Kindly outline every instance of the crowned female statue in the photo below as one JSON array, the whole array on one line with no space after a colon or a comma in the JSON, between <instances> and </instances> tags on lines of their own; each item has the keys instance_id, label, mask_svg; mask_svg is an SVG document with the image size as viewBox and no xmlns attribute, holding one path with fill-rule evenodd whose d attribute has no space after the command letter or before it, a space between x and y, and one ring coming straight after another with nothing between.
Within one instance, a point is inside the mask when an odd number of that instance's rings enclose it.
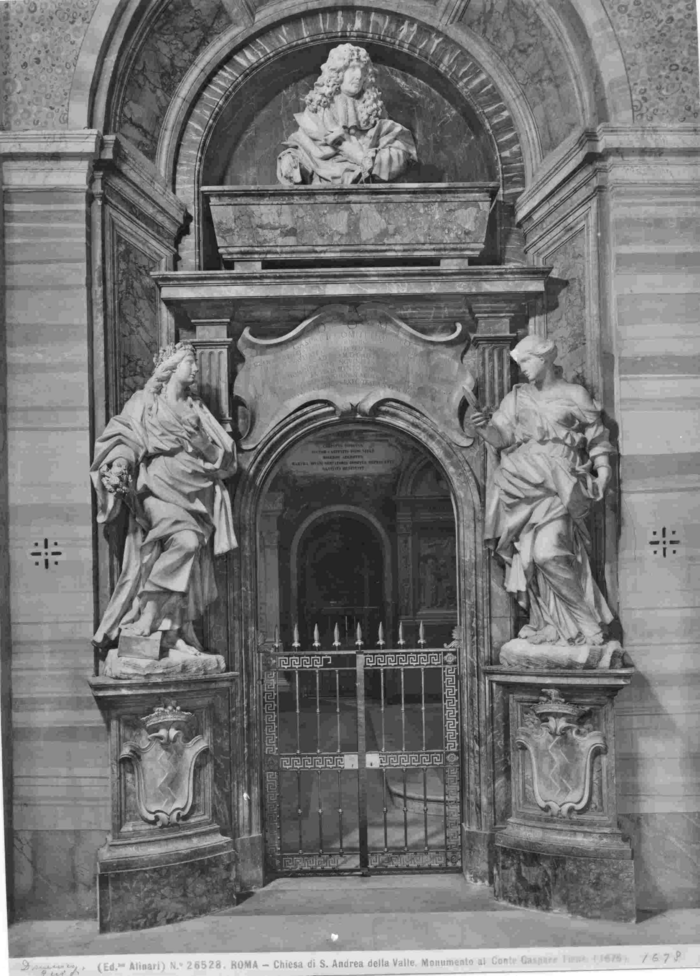
<instances>
[{"instance_id":1,"label":"crowned female statue","mask_svg":"<svg viewBox=\"0 0 700 976\"><path fill-rule=\"evenodd\" d=\"M306 97L306 110L294 116L299 127L285 143L289 147L279 156L277 172L279 181L285 184L351 184L361 182L387 182L397 179L417 157L415 143L409 130L387 117L370 58L365 50L351 44L341 44L331 51L312 90Z\"/></svg>"},{"instance_id":2,"label":"crowned female statue","mask_svg":"<svg viewBox=\"0 0 700 976\"><path fill-rule=\"evenodd\" d=\"M217 596L212 557L236 548L229 494L221 482L236 471L236 453L233 441L191 389L198 370L194 348L185 342L162 349L155 358L155 370L143 389L132 396L119 415L111 419L96 443L91 475L97 496L98 520L108 528L116 548L123 551L121 573L93 642L99 647L110 648L104 673L113 677L133 677L143 673L224 670L223 657L203 653L192 624Z\"/></svg>"},{"instance_id":3,"label":"crowned female statue","mask_svg":"<svg viewBox=\"0 0 700 976\"><path fill-rule=\"evenodd\" d=\"M557 348L552 341L529 335L516 346L511 355L530 382L513 386L489 421L481 410L469 417L476 430L500 455L488 485L485 538L506 565L505 586L530 613L529 623L501 649L501 663L527 666L544 665L608 667L619 642L606 642L605 627L612 619L611 612L594 579L590 564L590 541L586 520L593 502L603 497L611 475L610 458L612 448L602 422L600 407L582 386L564 381L556 364Z\"/></svg>"}]
</instances>

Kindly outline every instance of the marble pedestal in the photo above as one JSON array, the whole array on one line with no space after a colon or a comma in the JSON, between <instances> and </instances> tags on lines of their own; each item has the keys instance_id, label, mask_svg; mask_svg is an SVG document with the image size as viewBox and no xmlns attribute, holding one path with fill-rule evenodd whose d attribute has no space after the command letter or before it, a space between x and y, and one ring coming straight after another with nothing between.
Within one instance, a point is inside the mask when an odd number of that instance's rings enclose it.
<instances>
[{"instance_id":1,"label":"marble pedestal","mask_svg":"<svg viewBox=\"0 0 700 976\"><path fill-rule=\"evenodd\" d=\"M234 673L205 676L122 681L102 677L90 679L91 688L109 728L112 807L112 829L106 843L98 853L98 912L100 932L139 929L209 913L236 905L235 862L231 805L231 740Z\"/></svg>"},{"instance_id":2,"label":"marble pedestal","mask_svg":"<svg viewBox=\"0 0 700 976\"><path fill-rule=\"evenodd\" d=\"M507 706L511 783L511 815L495 836L494 887L496 898L517 906L622 921L635 921L636 913L632 850L618 828L616 809L614 698L631 679L633 668L580 672L556 670L528 671L492 667L487 669L487 677L507 699Z\"/></svg>"}]
</instances>

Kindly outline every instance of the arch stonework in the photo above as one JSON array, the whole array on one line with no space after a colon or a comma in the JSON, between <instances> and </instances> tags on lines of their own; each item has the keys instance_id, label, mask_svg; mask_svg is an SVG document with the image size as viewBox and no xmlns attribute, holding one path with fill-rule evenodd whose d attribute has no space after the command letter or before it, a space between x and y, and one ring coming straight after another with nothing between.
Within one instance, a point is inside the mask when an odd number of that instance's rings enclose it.
<instances>
[{"instance_id":1,"label":"arch stonework","mask_svg":"<svg viewBox=\"0 0 700 976\"><path fill-rule=\"evenodd\" d=\"M479 846L479 838L493 823L493 802L487 784L485 736L487 727L483 720L490 703L483 668L490 660L486 558L481 541L483 517L480 486L463 452L446 440L440 431L417 410L397 402L387 402L378 407L373 417L363 422L375 427L400 431L426 450L445 475L454 503L458 574L458 624L461 632L460 669L462 704L463 790L463 820L466 831L471 834L470 849ZM288 415L254 451L245 465L235 496L234 517L240 529L239 548L230 556L235 607L231 646L236 649L236 660L229 660L228 667L240 674L238 693L239 734L244 738L241 751L249 758L236 781L238 826L242 847L259 852L250 859L262 863L262 754L260 705L257 692L261 675L258 650L256 569L258 560L257 515L271 477L281 457L311 433L338 428L351 418L339 418L333 405L315 402ZM487 881L467 863L464 869L477 880Z\"/></svg>"},{"instance_id":2,"label":"arch stonework","mask_svg":"<svg viewBox=\"0 0 700 976\"><path fill-rule=\"evenodd\" d=\"M621 124L633 121L630 87L618 39L601 0L540 0L535 7L545 29L554 33L572 66L573 81L587 116L581 124L588 125L604 121ZM106 132L116 131L118 124L113 111L113 94L121 88L128 70L134 34L151 31L161 5L157 4L145 11L142 0L98 0L81 47L71 86L68 111L70 128L94 127ZM310 0L277 0L252 14L240 5L240 20L213 40L182 79L177 92L172 99L168 115L182 108L193 88L193 75L197 75L199 88L219 62L235 45L242 46L253 36L269 29L273 25L317 8L327 10L343 5L349 7L348 0ZM387 0L379 0L372 5L376 10L400 12L405 16L417 18L432 30L439 31L473 54L495 81L513 112L517 111L513 101L523 101L523 93L505 68L496 50L460 23L450 23L442 10L416 0L405 0L400 4ZM595 100L590 88L592 83L579 69L585 52L590 52L600 77L603 105L598 107L596 118L591 116Z\"/></svg>"}]
</instances>

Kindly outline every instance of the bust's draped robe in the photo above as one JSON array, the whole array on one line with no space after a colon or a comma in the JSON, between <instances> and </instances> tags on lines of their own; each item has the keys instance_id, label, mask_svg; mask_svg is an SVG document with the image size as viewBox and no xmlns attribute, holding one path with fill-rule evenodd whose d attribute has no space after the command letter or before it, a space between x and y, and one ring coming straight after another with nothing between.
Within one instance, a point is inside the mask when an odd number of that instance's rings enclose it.
<instances>
[{"instance_id":1,"label":"bust's draped robe","mask_svg":"<svg viewBox=\"0 0 700 976\"><path fill-rule=\"evenodd\" d=\"M165 398L140 390L129 399L121 414L111 419L96 443L91 476L97 494L98 522L117 527L128 510L121 574L93 642L99 644L115 641L122 626L138 618L140 597L155 595L163 612L156 628L167 631L199 617L217 595L212 556L225 553L236 547L229 494L220 481L236 472L235 444L205 406L195 398L188 400L192 408L189 418L175 412ZM102 484L99 468L119 457L126 459L136 474L135 489L124 496L112 494ZM211 442L208 461L191 443L195 417Z\"/></svg>"},{"instance_id":2,"label":"bust's draped robe","mask_svg":"<svg viewBox=\"0 0 700 976\"><path fill-rule=\"evenodd\" d=\"M288 149L280 155L280 161L286 154L294 159L297 169L297 178L291 181L283 176L278 162L278 179L283 183L314 183L353 184L362 178L362 167L342 155L339 148L344 140L351 142L365 154L376 149L370 173L372 179L384 182L392 181L402 175L411 160L416 160L417 155L412 133L402 125L386 118L381 118L369 128L363 128L358 116L356 99L339 92L330 107L314 113L309 109L294 116L299 127L286 142Z\"/></svg>"},{"instance_id":3,"label":"bust's draped robe","mask_svg":"<svg viewBox=\"0 0 700 976\"><path fill-rule=\"evenodd\" d=\"M499 463L489 479L485 533L487 540L506 563L506 587L530 613L530 626L520 631L523 638L544 632L550 640L553 627L558 641L573 641L600 636L601 625L612 621L612 615L592 575L589 559L590 540L586 522L592 499L591 461L612 450L600 418L600 410L582 386L562 382L549 390L539 391L532 385L517 385L506 395L491 421L499 433L503 445Z\"/></svg>"}]
</instances>

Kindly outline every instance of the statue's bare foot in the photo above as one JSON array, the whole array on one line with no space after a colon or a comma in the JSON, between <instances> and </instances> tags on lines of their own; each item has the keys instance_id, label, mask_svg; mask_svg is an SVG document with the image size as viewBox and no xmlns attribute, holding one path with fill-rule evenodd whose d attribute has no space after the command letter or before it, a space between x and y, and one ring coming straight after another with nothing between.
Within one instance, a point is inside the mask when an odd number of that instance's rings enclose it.
<instances>
[{"instance_id":1,"label":"statue's bare foot","mask_svg":"<svg viewBox=\"0 0 700 976\"><path fill-rule=\"evenodd\" d=\"M186 642L183 638L179 638L171 648L177 651L188 656L195 657L201 657L205 656L204 652L199 650Z\"/></svg>"},{"instance_id":2,"label":"statue's bare foot","mask_svg":"<svg viewBox=\"0 0 700 976\"><path fill-rule=\"evenodd\" d=\"M521 630L518 636L523 639L534 645L549 643L556 643L558 635L554 627L548 624L540 630L535 630L531 625L526 625Z\"/></svg>"},{"instance_id":3,"label":"statue's bare foot","mask_svg":"<svg viewBox=\"0 0 700 976\"><path fill-rule=\"evenodd\" d=\"M121 627L121 632L127 636L144 637L150 636L152 632L152 621L143 615L136 620Z\"/></svg>"}]
</instances>

